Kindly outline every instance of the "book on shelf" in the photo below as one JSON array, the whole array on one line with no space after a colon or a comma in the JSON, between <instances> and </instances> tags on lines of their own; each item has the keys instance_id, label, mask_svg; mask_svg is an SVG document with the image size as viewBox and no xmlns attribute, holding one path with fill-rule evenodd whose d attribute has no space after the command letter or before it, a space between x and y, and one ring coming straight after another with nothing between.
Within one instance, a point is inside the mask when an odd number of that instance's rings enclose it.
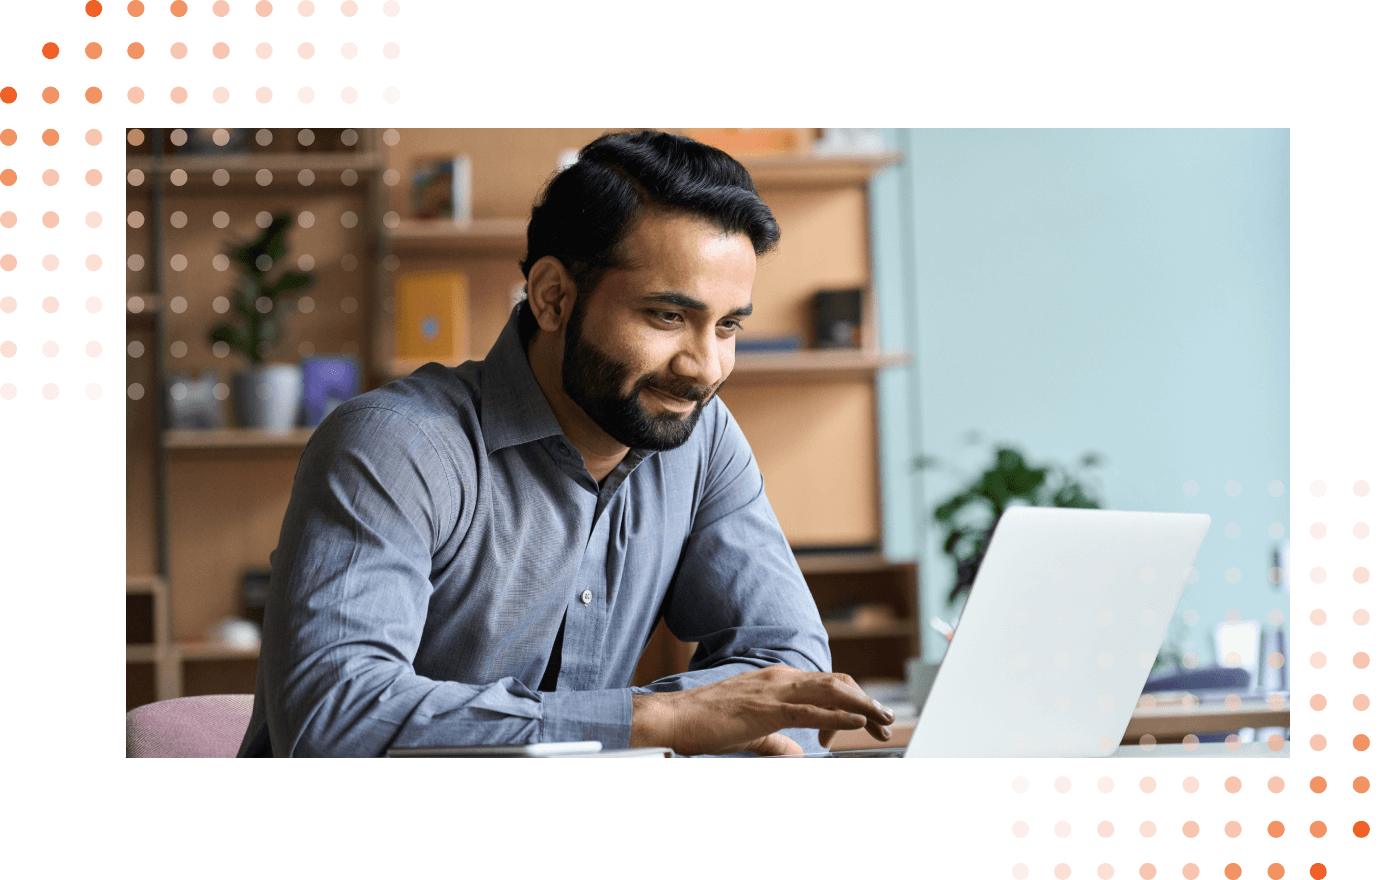
<instances>
[{"instance_id":1,"label":"book on shelf","mask_svg":"<svg viewBox=\"0 0 1378 880\"><path fill-rule=\"evenodd\" d=\"M459 224L472 223L472 161L466 154L450 157L418 160L411 178L412 216L418 219L449 219Z\"/></svg>"},{"instance_id":2,"label":"book on shelf","mask_svg":"<svg viewBox=\"0 0 1378 880\"><path fill-rule=\"evenodd\" d=\"M405 274L397 278L394 295L395 335L395 358L409 361L438 361L444 363L458 363L468 358L467 330L468 304L466 276L456 271L434 271Z\"/></svg>"}]
</instances>

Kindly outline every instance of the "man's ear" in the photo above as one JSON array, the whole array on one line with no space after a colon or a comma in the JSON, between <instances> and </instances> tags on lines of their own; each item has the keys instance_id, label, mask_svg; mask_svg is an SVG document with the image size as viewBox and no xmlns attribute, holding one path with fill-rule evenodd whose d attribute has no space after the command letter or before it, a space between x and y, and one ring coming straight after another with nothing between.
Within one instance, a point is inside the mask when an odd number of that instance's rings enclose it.
<instances>
[{"instance_id":1,"label":"man's ear","mask_svg":"<svg viewBox=\"0 0 1378 880\"><path fill-rule=\"evenodd\" d=\"M553 333L559 333L570 315L576 295L576 287L572 278L561 262L553 256L548 255L539 259L529 270L527 284L529 306L541 330Z\"/></svg>"}]
</instances>

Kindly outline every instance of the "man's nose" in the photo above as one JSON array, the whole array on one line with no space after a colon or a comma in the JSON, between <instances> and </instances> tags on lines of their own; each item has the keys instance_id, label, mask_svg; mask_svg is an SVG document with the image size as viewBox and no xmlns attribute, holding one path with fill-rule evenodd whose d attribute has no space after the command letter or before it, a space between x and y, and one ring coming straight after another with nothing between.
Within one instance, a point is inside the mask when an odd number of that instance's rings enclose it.
<instances>
[{"instance_id":1,"label":"man's nose","mask_svg":"<svg viewBox=\"0 0 1378 880\"><path fill-rule=\"evenodd\" d=\"M713 327L704 333L694 333L686 340L686 344L671 365L676 374L707 388L715 387L723 378L723 371Z\"/></svg>"}]
</instances>

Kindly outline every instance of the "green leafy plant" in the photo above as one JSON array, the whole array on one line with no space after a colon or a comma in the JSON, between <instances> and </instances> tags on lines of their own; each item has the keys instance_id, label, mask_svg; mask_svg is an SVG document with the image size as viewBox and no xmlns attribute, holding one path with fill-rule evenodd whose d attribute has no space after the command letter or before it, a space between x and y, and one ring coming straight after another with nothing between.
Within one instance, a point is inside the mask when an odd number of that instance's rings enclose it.
<instances>
[{"instance_id":1,"label":"green leafy plant","mask_svg":"<svg viewBox=\"0 0 1378 880\"><path fill-rule=\"evenodd\" d=\"M287 252L286 237L292 221L288 214L274 216L268 226L253 240L231 247L231 259L240 266L241 274L235 295L232 299L232 313L239 321L220 325L210 331L210 340L214 343L222 342L246 355L252 364L262 363L283 335L281 317L287 303L284 298L301 292L315 283L313 276L306 272L284 271L270 281L269 274Z\"/></svg>"},{"instance_id":2,"label":"green leafy plant","mask_svg":"<svg viewBox=\"0 0 1378 880\"><path fill-rule=\"evenodd\" d=\"M971 589L1000 516L1011 506L1021 503L1032 507L1099 508L1101 504L1088 472L1102 464L1102 457L1093 451L1083 455L1073 470L1054 464L1037 467L1029 465L1020 451L1007 444L1000 444L994 448L994 461L957 493L938 504L934 511L934 520L946 530L942 547L944 554L953 560L956 568L955 582L947 598L951 604ZM941 464L937 458L922 456L914 460L915 469L931 468Z\"/></svg>"}]
</instances>

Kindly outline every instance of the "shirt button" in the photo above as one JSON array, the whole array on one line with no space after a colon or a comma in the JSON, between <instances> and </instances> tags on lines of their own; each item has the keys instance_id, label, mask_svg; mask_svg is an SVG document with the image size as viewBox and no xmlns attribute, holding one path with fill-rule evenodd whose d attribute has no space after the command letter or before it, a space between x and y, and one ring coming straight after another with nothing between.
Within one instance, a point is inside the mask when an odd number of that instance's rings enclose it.
<instances>
[{"instance_id":1,"label":"shirt button","mask_svg":"<svg viewBox=\"0 0 1378 880\"><path fill-rule=\"evenodd\" d=\"M584 590L580 596L581 603L587 604L591 603L593 596L592 592L588 590Z\"/></svg>"}]
</instances>

